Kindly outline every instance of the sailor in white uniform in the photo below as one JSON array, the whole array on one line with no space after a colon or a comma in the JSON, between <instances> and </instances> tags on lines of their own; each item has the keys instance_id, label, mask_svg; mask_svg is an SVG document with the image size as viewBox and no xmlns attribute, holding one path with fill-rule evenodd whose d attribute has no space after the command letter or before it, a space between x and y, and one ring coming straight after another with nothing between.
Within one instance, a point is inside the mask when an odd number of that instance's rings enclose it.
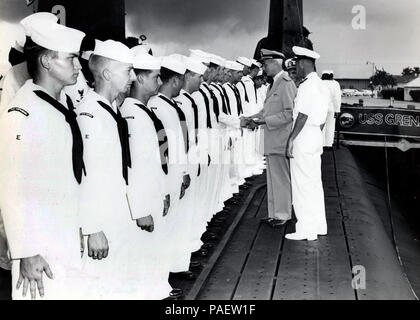
<instances>
[{"instance_id":1,"label":"sailor in white uniform","mask_svg":"<svg viewBox=\"0 0 420 320\"><path fill-rule=\"evenodd\" d=\"M211 127L208 136L208 140L210 160L208 184L209 191L209 210L208 221L210 221L213 215L222 210L223 210L223 203L220 202L220 188L217 187L220 185L220 179L222 167L222 152L220 130L219 116L221 107L217 98L210 85L217 76L220 60L213 55L209 54L209 62L208 71L203 75L204 81L200 87L200 91L207 96L209 103L209 109L211 116Z\"/></svg>"},{"instance_id":2,"label":"sailor in white uniform","mask_svg":"<svg viewBox=\"0 0 420 320\"><path fill-rule=\"evenodd\" d=\"M294 126L289 138L287 146L287 155L290 159L292 192L292 201L297 220L295 233L285 235L288 240L316 240L318 235L327 235L327 226L325 214L324 192L321 177L321 155L323 151L323 138L322 129L326 122L329 102L329 93L327 88L315 71L315 60L321 56L312 50L299 47L293 47L293 51L297 57L297 75L303 79L298 89L293 112Z\"/></svg>"},{"instance_id":3,"label":"sailor in white uniform","mask_svg":"<svg viewBox=\"0 0 420 320\"><path fill-rule=\"evenodd\" d=\"M0 108L0 115L9 106L10 102L13 98L16 93L25 83L30 77L29 73L28 73L26 61L13 66L7 73L4 79L1 97ZM49 21L53 23L57 23L58 19L54 14L46 12L40 12L29 15L20 21L20 25L23 30L17 30L23 32L21 33L19 32L17 36L16 45L23 48L26 40L25 37L30 37L32 32L32 26L37 26L41 22Z\"/></svg>"},{"instance_id":4,"label":"sailor in white uniform","mask_svg":"<svg viewBox=\"0 0 420 320\"><path fill-rule=\"evenodd\" d=\"M236 61L244 66L243 72L243 76L237 84L237 86L240 92L242 100L243 116L246 117L250 117L258 112L257 101L257 94L255 85L250 75L251 69L253 61L245 57L238 57ZM245 157L244 160L247 166L248 173L248 177L253 175L262 173L261 167L261 162L258 158L256 152L256 131L244 128L243 136Z\"/></svg>"},{"instance_id":5,"label":"sailor in white uniform","mask_svg":"<svg viewBox=\"0 0 420 320\"><path fill-rule=\"evenodd\" d=\"M213 93L208 85L211 81L212 74L217 67L218 66L211 63L211 55L201 50L195 49L190 49L190 57L200 60L204 64L208 67L203 75L203 81L200 86L198 91L194 92L192 95L196 102L199 109L200 131L199 143L200 145L200 164L207 166L203 178L203 192L201 193L203 197L204 213L206 222L210 221L212 217L216 212L214 202L216 189L215 186L217 174L217 167L219 163L216 156L219 153L215 153L215 144L213 139L218 126L216 116L214 110L214 100L218 101L216 97Z\"/></svg>"},{"instance_id":6,"label":"sailor in white uniform","mask_svg":"<svg viewBox=\"0 0 420 320\"><path fill-rule=\"evenodd\" d=\"M323 81L328 88L330 93L330 103L328 112L327 121L323 131L324 137L324 147L332 147L334 142L335 124L337 115L340 113L341 107L341 89L340 85L334 78L334 72L331 70L323 71L322 78Z\"/></svg>"},{"instance_id":7,"label":"sailor in white uniform","mask_svg":"<svg viewBox=\"0 0 420 320\"><path fill-rule=\"evenodd\" d=\"M179 95L174 99L185 115L189 139L188 164L187 171L191 178L189 190L180 202L180 209L183 213L185 220L182 236L186 238L185 254L191 255L191 253L199 250L202 246L201 235L205 232L206 224L205 210L203 206L203 194L200 192L207 181L203 181L201 174L207 174L207 156L200 160L201 155L199 137L200 139L200 111L197 104L193 98L192 94L198 90L207 67L200 61L190 57L182 57L187 69L184 79L184 83ZM184 259L184 272L189 269L186 259ZM201 109L201 113L206 110Z\"/></svg>"},{"instance_id":8,"label":"sailor in white uniform","mask_svg":"<svg viewBox=\"0 0 420 320\"><path fill-rule=\"evenodd\" d=\"M114 104L118 94L128 91L135 77L132 67L133 54L124 44L112 40L102 41L97 40L95 49L89 61L89 65L95 80L95 88L87 94L77 109L78 120L82 133L85 148L86 182L82 187L80 207L80 213L82 220L82 231L87 239L87 249L84 255L83 270L89 277L87 284L87 296L92 299L141 299L143 295L140 279L142 275L138 262L142 255L140 249L141 232L132 218L127 197L127 187L129 183L128 170L131 165L131 159L128 138L128 124Z\"/></svg>"},{"instance_id":9,"label":"sailor in white uniform","mask_svg":"<svg viewBox=\"0 0 420 320\"><path fill-rule=\"evenodd\" d=\"M185 114L173 98L179 95L184 82L184 75L186 71L186 64L177 56L167 56L162 58L161 76L162 84L157 95L151 98L148 103L149 109L153 110L162 122L168 135L168 148L169 164L165 184L167 186L166 191L170 196L171 204L167 218L166 228L167 244L165 251L170 258L170 271L181 277L193 277L194 275L188 271L190 259L190 252L186 253L185 247L187 242L182 235L184 227L188 220L188 213L181 210L182 206L180 202L187 192L190 192L189 188L191 179L188 170L189 134Z\"/></svg>"},{"instance_id":10,"label":"sailor in white uniform","mask_svg":"<svg viewBox=\"0 0 420 320\"><path fill-rule=\"evenodd\" d=\"M126 119L128 125L131 161L131 166L128 170L129 184L127 188L127 193L130 206L131 217L139 228L139 237L138 249L142 254L137 264L142 273L139 281L142 299L162 299L167 297L172 289L168 282L169 271L167 265L167 257L160 248L165 237L164 230L165 219L170 205L169 195L165 194L165 177L168 172L167 161L164 148L167 141L165 130L162 123L153 112L146 107L149 98L156 94L161 83L160 78L160 61L143 50L143 46L138 46L130 49L135 53L133 67L136 74L136 79L132 84L130 97L126 98L120 109L122 117Z\"/></svg>"},{"instance_id":11,"label":"sailor in white uniform","mask_svg":"<svg viewBox=\"0 0 420 320\"><path fill-rule=\"evenodd\" d=\"M53 21L42 21L33 25L31 36L25 44L28 72L33 79L27 80L10 102L0 119L0 183L4 192L0 193L0 206L13 262L12 271L12 299L21 299L20 287L23 280L23 296L30 285L31 298L36 299L36 291L46 299L78 299L82 298L81 247L78 209L80 185L84 180L83 145L81 132L77 124L72 100L61 91L65 86L74 84L81 69L78 59L78 52L85 33L57 24Z\"/></svg>"}]
</instances>

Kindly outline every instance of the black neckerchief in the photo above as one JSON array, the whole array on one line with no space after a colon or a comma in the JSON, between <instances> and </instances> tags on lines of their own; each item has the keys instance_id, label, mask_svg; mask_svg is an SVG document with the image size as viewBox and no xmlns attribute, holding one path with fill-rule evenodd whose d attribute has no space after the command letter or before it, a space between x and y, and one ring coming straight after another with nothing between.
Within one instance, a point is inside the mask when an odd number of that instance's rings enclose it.
<instances>
[{"instance_id":1,"label":"black neckerchief","mask_svg":"<svg viewBox=\"0 0 420 320\"><path fill-rule=\"evenodd\" d=\"M238 115L239 115L243 114L242 103L240 96L240 94L239 90L235 85L231 84L230 85L235 95L237 103L237 109Z\"/></svg>"},{"instance_id":2,"label":"black neckerchief","mask_svg":"<svg viewBox=\"0 0 420 320\"><path fill-rule=\"evenodd\" d=\"M121 147L122 159L122 173L127 185L128 185L128 167L132 168L131 167L131 157L129 144L128 127L127 122L121 115L117 107L117 113L114 112L110 106L105 103L101 101L97 101L112 117L116 122L118 130Z\"/></svg>"},{"instance_id":3,"label":"black neckerchief","mask_svg":"<svg viewBox=\"0 0 420 320\"><path fill-rule=\"evenodd\" d=\"M210 103L208 98L203 89L199 89L199 91L203 97L205 103L206 111L206 116L207 128L212 128L211 122L210 107Z\"/></svg>"},{"instance_id":4,"label":"black neckerchief","mask_svg":"<svg viewBox=\"0 0 420 320\"><path fill-rule=\"evenodd\" d=\"M182 132L184 140L185 152L188 153L189 149L189 144L188 129L186 123L186 119L185 115L180 107L178 107L177 103L174 101L162 95L159 95L159 97L173 107L176 111L178 115L182 130Z\"/></svg>"},{"instance_id":5,"label":"black neckerchief","mask_svg":"<svg viewBox=\"0 0 420 320\"><path fill-rule=\"evenodd\" d=\"M245 101L248 102L249 102L249 99L247 93L246 87L243 81L238 82L241 84L242 84L245 94Z\"/></svg>"},{"instance_id":6,"label":"black neckerchief","mask_svg":"<svg viewBox=\"0 0 420 320\"><path fill-rule=\"evenodd\" d=\"M194 100L188 93L184 92L183 95L191 102L193 110L194 110L194 119L195 137L195 142L197 145L198 141L198 131L199 127L198 116L198 109L197 105Z\"/></svg>"},{"instance_id":7,"label":"black neckerchief","mask_svg":"<svg viewBox=\"0 0 420 320\"><path fill-rule=\"evenodd\" d=\"M221 88L226 98L226 102L228 114L231 115L231 108L229 98L226 90L222 85Z\"/></svg>"},{"instance_id":8,"label":"black neckerchief","mask_svg":"<svg viewBox=\"0 0 420 320\"><path fill-rule=\"evenodd\" d=\"M155 128L158 139L160 156L162 169L167 176L168 173L169 153L168 138L164 127L162 122L156 115L152 110L150 110L145 106L141 104L135 104L146 113L151 119ZM159 137L162 136L162 139Z\"/></svg>"},{"instance_id":9,"label":"black neckerchief","mask_svg":"<svg viewBox=\"0 0 420 320\"><path fill-rule=\"evenodd\" d=\"M213 110L215 114L217 122L219 122L219 106L218 101L216 96L207 83L205 83L204 87L207 89L212 99L213 103Z\"/></svg>"},{"instance_id":10,"label":"black neckerchief","mask_svg":"<svg viewBox=\"0 0 420 320\"><path fill-rule=\"evenodd\" d=\"M218 85L213 83L213 84L210 85L219 92L222 100L222 110L226 115L228 111L227 110L227 105L225 99L224 93L223 92L219 87Z\"/></svg>"},{"instance_id":11,"label":"black neckerchief","mask_svg":"<svg viewBox=\"0 0 420 320\"><path fill-rule=\"evenodd\" d=\"M76 181L80 184L82 180L82 171L86 175L86 171L85 166L83 160L83 142L81 132L76 119L77 115L74 111L74 107L70 97L66 94L68 109L58 101L43 91L39 90L35 90L34 92L37 96L51 105L65 116L65 120L69 125L71 130L73 143L72 146L72 156L73 170Z\"/></svg>"}]
</instances>

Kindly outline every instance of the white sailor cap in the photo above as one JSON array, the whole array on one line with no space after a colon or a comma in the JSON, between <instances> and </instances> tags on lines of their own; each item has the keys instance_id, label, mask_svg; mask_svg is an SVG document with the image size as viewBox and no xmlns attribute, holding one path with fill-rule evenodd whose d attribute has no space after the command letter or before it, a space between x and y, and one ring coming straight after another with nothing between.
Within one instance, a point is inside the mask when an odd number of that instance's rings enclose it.
<instances>
[{"instance_id":1,"label":"white sailor cap","mask_svg":"<svg viewBox=\"0 0 420 320\"><path fill-rule=\"evenodd\" d=\"M204 75L205 72L207 68L201 61L195 58L189 57L184 57L184 61L186 65L187 70L191 71L200 75Z\"/></svg>"},{"instance_id":2,"label":"white sailor cap","mask_svg":"<svg viewBox=\"0 0 420 320\"><path fill-rule=\"evenodd\" d=\"M161 66L172 71L182 75L185 74L186 70L186 64L184 63L182 58L179 57L182 55L174 54L173 55L167 56L162 57Z\"/></svg>"},{"instance_id":3,"label":"white sailor cap","mask_svg":"<svg viewBox=\"0 0 420 320\"><path fill-rule=\"evenodd\" d=\"M33 26L37 26L39 22L43 22L46 21L54 23L58 23L58 17L55 15L51 13L47 12L37 12L26 17L20 21L20 23L23 27L25 31L26 36L31 37L32 32L32 28Z\"/></svg>"},{"instance_id":4,"label":"white sailor cap","mask_svg":"<svg viewBox=\"0 0 420 320\"><path fill-rule=\"evenodd\" d=\"M80 50L81 43L85 35L85 33L76 29L70 28L54 22L48 21L44 21L38 23L32 27L31 32L31 37L32 41L40 46L53 51L72 53L79 52Z\"/></svg>"},{"instance_id":5,"label":"white sailor cap","mask_svg":"<svg viewBox=\"0 0 420 320\"><path fill-rule=\"evenodd\" d=\"M292 59L288 59L285 61L285 65L286 69L287 70L291 69L296 68L296 59L294 58L290 58Z\"/></svg>"},{"instance_id":6,"label":"white sailor cap","mask_svg":"<svg viewBox=\"0 0 420 320\"><path fill-rule=\"evenodd\" d=\"M21 52L23 52L23 50L26 40L26 35L23 26L19 25L16 29L16 31L14 34L14 35L16 39L15 43L13 47L17 50Z\"/></svg>"},{"instance_id":7,"label":"white sailor cap","mask_svg":"<svg viewBox=\"0 0 420 320\"><path fill-rule=\"evenodd\" d=\"M282 53L274 50L270 50L262 48L260 52L261 56L260 60L275 59L285 59L285 55Z\"/></svg>"},{"instance_id":8,"label":"white sailor cap","mask_svg":"<svg viewBox=\"0 0 420 320\"><path fill-rule=\"evenodd\" d=\"M259 67L257 68L260 68L262 67L262 64L256 60L252 58L251 60L250 58L252 65Z\"/></svg>"},{"instance_id":9,"label":"white sailor cap","mask_svg":"<svg viewBox=\"0 0 420 320\"><path fill-rule=\"evenodd\" d=\"M133 53L127 46L120 42L112 40L100 41L102 40L95 40L95 48L93 54L114 60L124 63L129 63L129 64L133 63Z\"/></svg>"},{"instance_id":10,"label":"white sailor cap","mask_svg":"<svg viewBox=\"0 0 420 320\"><path fill-rule=\"evenodd\" d=\"M321 72L323 73L321 74L329 74L334 75L334 71L330 70L325 70Z\"/></svg>"},{"instance_id":11,"label":"white sailor cap","mask_svg":"<svg viewBox=\"0 0 420 320\"><path fill-rule=\"evenodd\" d=\"M252 61L249 59L245 57L239 57L236 59L236 63L237 62L245 66L250 67L252 66Z\"/></svg>"},{"instance_id":12,"label":"white sailor cap","mask_svg":"<svg viewBox=\"0 0 420 320\"><path fill-rule=\"evenodd\" d=\"M305 48L297 46L294 46L292 49L294 53L298 59L302 59L306 58L315 60L320 58L320 55L316 52L312 50Z\"/></svg>"},{"instance_id":13,"label":"white sailor cap","mask_svg":"<svg viewBox=\"0 0 420 320\"><path fill-rule=\"evenodd\" d=\"M134 69L147 70L160 70L161 66L161 60L153 56L146 52L142 52L138 50L137 51L134 55L133 66ZM136 51L134 46L134 48L130 49L134 52Z\"/></svg>"},{"instance_id":14,"label":"white sailor cap","mask_svg":"<svg viewBox=\"0 0 420 320\"><path fill-rule=\"evenodd\" d=\"M148 54L149 52L149 47L145 45L137 45L130 49L132 52L133 56L139 55L142 54Z\"/></svg>"},{"instance_id":15,"label":"white sailor cap","mask_svg":"<svg viewBox=\"0 0 420 320\"><path fill-rule=\"evenodd\" d=\"M197 49L189 49L191 58L195 58L199 60L203 63L207 63L206 64L210 63L210 54L207 53L201 50Z\"/></svg>"},{"instance_id":16,"label":"white sailor cap","mask_svg":"<svg viewBox=\"0 0 420 320\"><path fill-rule=\"evenodd\" d=\"M217 55L213 54L211 54L210 58L210 62L219 66L220 66L224 67L225 63L225 59Z\"/></svg>"},{"instance_id":17,"label":"white sailor cap","mask_svg":"<svg viewBox=\"0 0 420 320\"><path fill-rule=\"evenodd\" d=\"M87 50L89 51L83 51L80 57L85 60L89 60L93 53L93 51L91 50Z\"/></svg>"},{"instance_id":18,"label":"white sailor cap","mask_svg":"<svg viewBox=\"0 0 420 320\"><path fill-rule=\"evenodd\" d=\"M243 71L244 67L243 65L234 61L232 61L228 60L225 65L225 67L231 70L238 71Z\"/></svg>"}]
</instances>

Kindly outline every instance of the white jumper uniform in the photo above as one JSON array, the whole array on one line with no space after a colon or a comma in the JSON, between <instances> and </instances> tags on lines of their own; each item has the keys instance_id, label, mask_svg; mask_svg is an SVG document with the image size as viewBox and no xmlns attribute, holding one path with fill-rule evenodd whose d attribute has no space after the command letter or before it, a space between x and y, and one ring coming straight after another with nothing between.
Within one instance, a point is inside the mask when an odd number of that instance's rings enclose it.
<instances>
[{"instance_id":1,"label":"white jumper uniform","mask_svg":"<svg viewBox=\"0 0 420 320\"><path fill-rule=\"evenodd\" d=\"M160 93L151 98L148 103L148 108L152 110L162 122L168 137L168 153L169 159L168 174L165 181L166 188L165 192L170 195L170 208L168 213L165 233L167 238L167 245L164 250L170 258L170 272L177 272L186 271L184 265L189 264L190 256L185 254L186 243L184 238L179 236L183 233L183 227L187 218L186 214L180 210L180 193L184 175L187 174L188 166L188 162L184 140L184 135L180 120L177 112L172 104L176 102ZM189 188L186 193L190 191Z\"/></svg>"},{"instance_id":2,"label":"white jumper uniform","mask_svg":"<svg viewBox=\"0 0 420 320\"><path fill-rule=\"evenodd\" d=\"M12 269L12 299L22 299L21 292L16 290L16 285L19 275L19 259L40 255L47 261L54 275L54 279L43 276L45 292L44 299L81 299L83 286L81 266L80 222L78 212L80 186L76 180L73 169L72 156L73 138L71 129L63 114L50 104L36 95L34 91L41 91L55 101L43 88L28 80L18 91L1 117L0 124L0 184L5 192L0 192L0 206L13 262ZM60 101L63 107L69 109L65 95L62 92ZM30 299L29 293L26 298Z\"/></svg>"},{"instance_id":3,"label":"white jumper uniform","mask_svg":"<svg viewBox=\"0 0 420 320\"><path fill-rule=\"evenodd\" d=\"M121 114L126 120L128 124L131 159L131 166L128 170L128 177L129 183L127 191L131 214L134 224L136 219L151 215L154 223L154 232L143 231L138 227L139 237L138 249L141 253L141 258L137 263L142 272L140 280L142 299L161 299L166 298L172 289L168 282L167 256L161 251L162 242L165 238L164 229L166 219L163 215L164 203L164 187L166 174L160 156L158 133L153 118L149 116L147 107L141 102L132 98L126 98L121 108Z\"/></svg>"},{"instance_id":4,"label":"white jumper uniform","mask_svg":"<svg viewBox=\"0 0 420 320\"><path fill-rule=\"evenodd\" d=\"M95 260L88 256L87 250L85 250L83 262L83 270L89 277L87 294L90 299L141 299L143 295L141 283L142 270L138 265L142 255L140 242L142 238L141 233L131 215L127 198L127 186L123 176L122 149L117 123L112 115L100 102L104 104L112 113L117 114L117 108L104 98L94 91L90 91L85 97L77 109L78 119L84 141L85 161L87 175L81 190L80 214L82 222L82 230L84 235L88 235L103 231L108 240L109 248L109 254L105 259Z\"/></svg>"}]
</instances>

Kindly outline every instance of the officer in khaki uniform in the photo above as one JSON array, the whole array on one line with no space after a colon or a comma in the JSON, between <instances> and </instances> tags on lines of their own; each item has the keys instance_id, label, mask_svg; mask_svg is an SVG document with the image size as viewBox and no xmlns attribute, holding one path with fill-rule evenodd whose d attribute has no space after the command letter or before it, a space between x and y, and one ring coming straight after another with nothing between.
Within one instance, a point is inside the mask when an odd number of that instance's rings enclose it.
<instances>
[{"instance_id":1,"label":"officer in khaki uniform","mask_svg":"<svg viewBox=\"0 0 420 320\"><path fill-rule=\"evenodd\" d=\"M292 206L291 201L290 165L285 155L287 140L292 129L293 117L293 103L297 90L294 83L287 73L282 68L282 60L286 59L282 53L270 50L262 49L261 51L263 66L267 75L274 78L273 84L268 91L263 110L257 114L246 119L245 121L250 129L263 124L264 134L264 149L267 161L268 208L269 216L265 220L275 227L284 225L291 217Z\"/></svg>"}]
</instances>

